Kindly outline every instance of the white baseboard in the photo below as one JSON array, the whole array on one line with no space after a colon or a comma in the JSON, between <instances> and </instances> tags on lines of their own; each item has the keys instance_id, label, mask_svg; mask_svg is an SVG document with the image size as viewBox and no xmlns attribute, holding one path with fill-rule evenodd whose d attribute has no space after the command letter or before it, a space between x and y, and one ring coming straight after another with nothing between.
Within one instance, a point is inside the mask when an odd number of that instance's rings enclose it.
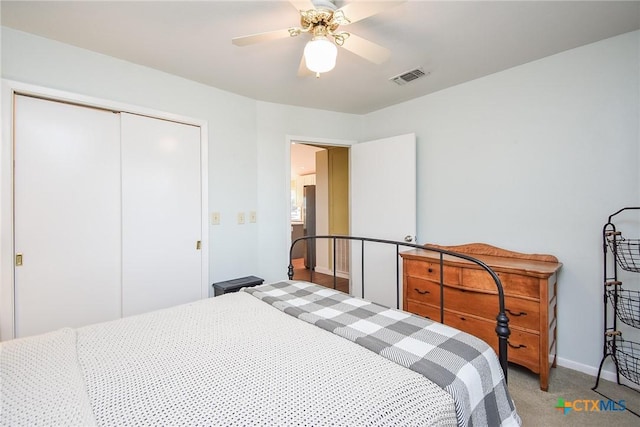
<instances>
[{"instance_id":1,"label":"white baseboard","mask_svg":"<svg viewBox=\"0 0 640 427\"><path fill-rule=\"evenodd\" d=\"M331 270L325 267L317 266L316 266L314 271L323 274L333 276L333 270ZM349 273L347 272L343 272L337 271L335 276L345 279L349 279Z\"/></svg>"},{"instance_id":2,"label":"white baseboard","mask_svg":"<svg viewBox=\"0 0 640 427\"><path fill-rule=\"evenodd\" d=\"M596 377L598 373L598 366L592 366L573 361L565 358L557 357L557 364L560 366L577 371L584 373L591 376ZM616 382L616 375L614 371L606 370L604 367L601 373L601 378L611 381Z\"/></svg>"}]
</instances>

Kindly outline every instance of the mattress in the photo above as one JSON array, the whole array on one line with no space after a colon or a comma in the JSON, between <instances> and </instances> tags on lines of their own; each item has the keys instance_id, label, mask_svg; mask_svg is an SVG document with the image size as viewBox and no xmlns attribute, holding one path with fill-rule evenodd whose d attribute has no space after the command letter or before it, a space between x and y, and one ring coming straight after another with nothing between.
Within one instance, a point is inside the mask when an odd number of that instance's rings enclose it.
<instances>
[{"instance_id":1,"label":"mattress","mask_svg":"<svg viewBox=\"0 0 640 427\"><path fill-rule=\"evenodd\" d=\"M0 345L0 425L95 425L104 426L153 425L233 425L442 426L457 425L456 407L452 395L424 376L347 339L289 314L245 292L239 292L158 311L76 329L65 329L38 336L5 342Z\"/></svg>"}]
</instances>

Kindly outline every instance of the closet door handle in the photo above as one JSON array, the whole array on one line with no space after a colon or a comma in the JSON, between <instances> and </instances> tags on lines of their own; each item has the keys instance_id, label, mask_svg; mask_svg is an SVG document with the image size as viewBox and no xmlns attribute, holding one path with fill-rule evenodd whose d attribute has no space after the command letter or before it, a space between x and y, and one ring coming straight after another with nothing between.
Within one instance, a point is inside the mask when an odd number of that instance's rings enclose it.
<instances>
[{"instance_id":1,"label":"closet door handle","mask_svg":"<svg viewBox=\"0 0 640 427\"><path fill-rule=\"evenodd\" d=\"M515 313L508 309L506 309L506 313L507 312L513 316L517 317L525 315L527 315L527 313L525 312L521 312Z\"/></svg>"},{"instance_id":2,"label":"closet door handle","mask_svg":"<svg viewBox=\"0 0 640 427\"><path fill-rule=\"evenodd\" d=\"M429 294L430 292L426 290L421 290L417 288L414 288L414 290L418 293L422 295Z\"/></svg>"},{"instance_id":3,"label":"closet door handle","mask_svg":"<svg viewBox=\"0 0 640 427\"><path fill-rule=\"evenodd\" d=\"M512 348L516 349L521 348L526 348L526 345L522 344L520 344L516 346L517 345L513 345L508 341L507 340L508 345Z\"/></svg>"}]
</instances>

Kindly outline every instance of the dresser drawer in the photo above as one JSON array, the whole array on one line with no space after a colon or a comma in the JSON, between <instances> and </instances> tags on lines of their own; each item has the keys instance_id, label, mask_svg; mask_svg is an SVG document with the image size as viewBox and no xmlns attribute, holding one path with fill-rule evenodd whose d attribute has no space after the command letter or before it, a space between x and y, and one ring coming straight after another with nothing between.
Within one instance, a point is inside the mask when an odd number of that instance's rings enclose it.
<instances>
[{"instance_id":1,"label":"dresser drawer","mask_svg":"<svg viewBox=\"0 0 640 427\"><path fill-rule=\"evenodd\" d=\"M525 296L539 299L540 295L540 284L538 278L516 274L499 272L498 275L503 286L505 294L512 295ZM491 291L497 290L493 277L487 272L483 270L471 269L464 269L462 272L462 285L469 288L473 288Z\"/></svg>"},{"instance_id":2,"label":"dresser drawer","mask_svg":"<svg viewBox=\"0 0 640 427\"><path fill-rule=\"evenodd\" d=\"M440 283L440 274L441 268L439 263L437 262L414 260L406 259L403 264L404 274L409 276L426 279ZM443 276L445 284L458 285L460 282L460 274L461 268L444 265Z\"/></svg>"},{"instance_id":3,"label":"dresser drawer","mask_svg":"<svg viewBox=\"0 0 640 427\"><path fill-rule=\"evenodd\" d=\"M510 328L511 332L508 342L508 360L522 365L527 367L536 373L540 373L539 363L540 351L538 334L526 332L515 328ZM477 318L473 316L460 313L445 311L444 319L444 323L448 325L466 332L479 338L490 344L497 353L498 351L498 338L495 332L496 322Z\"/></svg>"},{"instance_id":4,"label":"dresser drawer","mask_svg":"<svg viewBox=\"0 0 640 427\"><path fill-rule=\"evenodd\" d=\"M405 297L408 299L438 306L440 306L440 284L429 280L408 276L406 279Z\"/></svg>"},{"instance_id":5,"label":"dresser drawer","mask_svg":"<svg viewBox=\"0 0 640 427\"><path fill-rule=\"evenodd\" d=\"M520 329L511 328L511 334L508 340L508 360L527 367L536 373L540 373L540 359L541 355L540 348L540 339L539 335L519 330Z\"/></svg>"},{"instance_id":6,"label":"dresser drawer","mask_svg":"<svg viewBox=\"0 0 640 427\"><path fill-rule=\"evenodd\" d=\"M496 318L499 310L498 294L494 294L474 292L455 288L445 287L444 298L444 304L446 308L456 311L469 313L489 320L493 322ZM511 297L506 296L505 299L505 310L508 317L510 326L516 326L537 331L540 327L540 312L539 303L535 301Z\"/></svg>"},{"instance_id":7,"label":"dresser drawer","mask_svg":"<svg viewBox=\"0 0 640 427\"><path fill-rule=\"evenodd\" d=\"M440 323L440 311L439 307L426 304L410 300L407 300L404 310L418 315L439 323Z\"/></svg>"}]
</instances>

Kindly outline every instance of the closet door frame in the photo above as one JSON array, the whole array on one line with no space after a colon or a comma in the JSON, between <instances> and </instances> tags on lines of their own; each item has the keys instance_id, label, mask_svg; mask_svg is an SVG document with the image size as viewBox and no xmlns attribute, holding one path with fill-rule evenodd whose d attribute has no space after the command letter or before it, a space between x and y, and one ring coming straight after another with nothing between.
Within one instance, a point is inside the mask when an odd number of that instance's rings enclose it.
<instances>
[{"instance_id":1,"label":"closet door frame","mask_svg":"<svg viewBox=\"0 0 640 427\"><path fill-rule=\"evenodd\" d=\"M38 86L10 80L2 79L0 113L3 125L0 137L0 284L0 342L15 338L14 285L15 281L14 272L15 265L14 252L14 141L13 128L14 100L16 95L25 95L89 107L141 115L200 127L201 220L201 298L207 298L209 294L208 217L208 126L205 120L188 117L123 103Z\"/></svg>"}]
</instances>

